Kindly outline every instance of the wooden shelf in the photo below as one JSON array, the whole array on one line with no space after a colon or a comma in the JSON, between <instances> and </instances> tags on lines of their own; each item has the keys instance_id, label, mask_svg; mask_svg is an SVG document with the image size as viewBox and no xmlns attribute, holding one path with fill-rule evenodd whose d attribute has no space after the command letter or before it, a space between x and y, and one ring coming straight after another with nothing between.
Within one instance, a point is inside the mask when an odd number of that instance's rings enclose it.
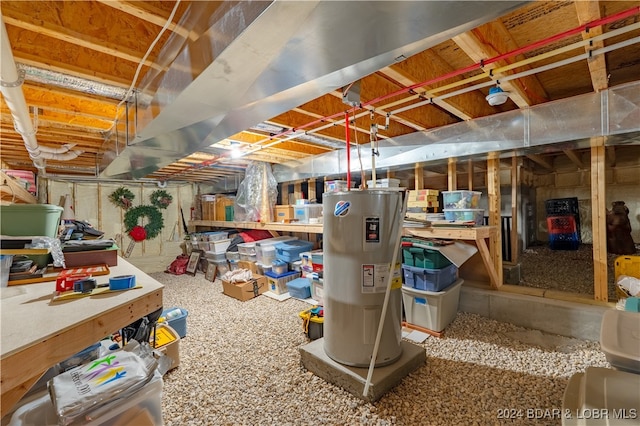
<instances>
[{"instance_id":1,"label":"wooden shelf","mask_svg":"<svg viewBox=\"0 0 640 426\"><path fill-rule=\"evenodd\" d=\"M201 228L227 228L250 229L254 229L270 231L287 232L315 233L320 235L323 231L323 224L305 224L289 223L271 222L267 223L253 222L212 221L206 220L189 221L189 227L190 231L197 231Z\"/></svg>"}]
</instances>

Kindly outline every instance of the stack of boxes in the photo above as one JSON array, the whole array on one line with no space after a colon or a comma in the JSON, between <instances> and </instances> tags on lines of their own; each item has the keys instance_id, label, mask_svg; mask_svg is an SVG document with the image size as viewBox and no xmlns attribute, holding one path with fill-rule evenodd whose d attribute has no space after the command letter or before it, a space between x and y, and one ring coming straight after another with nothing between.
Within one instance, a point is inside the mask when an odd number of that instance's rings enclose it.
<instances>
[{"instance_id":1,"label":"stack of boxes","mask_svg":"<svg viewBox=\"0 0 640 426\"><path fill-rule=\"evenodd\" d=\"M420 190L412 190L408 191L407 209L406 216L411 219L426 220L433 220L432 214L439 212L439 200L438 202L439 191L432 189L422 189Z\"/></svg>"},{"instance_id":2,"label":"stack of boxes","mask_svg":"<svg viewBox=\"0 0 640 426\"><path fill-rule=\"evenodd\" d=\"M551 250L578 250L580 243L580 222L577 196L569 198L553 199L545 201L545 207L546 211L549 236L549 242Z\"/></svg>"},{"instance_id":3,"label":"stack of boxes","mask_svg":"<svg viewBox=\"0 0 640 426\"><path fill-rule=\"evenodd\" d=\"M403 238L402 246L403 256L403 284L402 288L403 300L406 322L432 331L439 332L452 322L457 314L460 290L462 281L457 279L458 268L438 250L426 240L415 238Z\"/></svg>"}]
</instances>

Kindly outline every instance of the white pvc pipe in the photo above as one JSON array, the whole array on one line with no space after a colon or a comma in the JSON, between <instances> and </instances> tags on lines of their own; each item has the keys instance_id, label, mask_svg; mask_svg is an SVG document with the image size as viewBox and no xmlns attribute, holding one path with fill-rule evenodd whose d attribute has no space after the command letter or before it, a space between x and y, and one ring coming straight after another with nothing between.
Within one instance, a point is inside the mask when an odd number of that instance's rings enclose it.
<instances>
[{"instance_id":1,"label":"white pvc pipe","mask_svg":"<svg viewBox=\"0 0 640 426\"><path fill-rule=\"evenodd\" d=\"M367 397L375 365L376 358L378 353L383 327L385 321L388 304L398 253L400 249L404 219L407 207L408 199L406 192L403 195L403 204L399 221L399 225L398 234L392 259L389 276L388 277L386 290L380 320L378 326L376 338L365 384L362 396Z\"/></svg>"},{"instance_id":2,"label":"white pvc pipe","mask_svg":"<svg viewBox=\"0 0 640 426\"><path fill-rule=\"evenodd\" d=\"M36 168L41 171L45 171L44 160L48 159L63 160L70 160L76 158L83 151L68 151L73 145L68 144L59 149L52 148L44 149L40 147L35 136L36 132L32 123L22 88L22 82L15 63L4 21L0 15L0 90L4 97L13 118L15 130L22 136L26 149Z\"/></svg>"}]
</instances>

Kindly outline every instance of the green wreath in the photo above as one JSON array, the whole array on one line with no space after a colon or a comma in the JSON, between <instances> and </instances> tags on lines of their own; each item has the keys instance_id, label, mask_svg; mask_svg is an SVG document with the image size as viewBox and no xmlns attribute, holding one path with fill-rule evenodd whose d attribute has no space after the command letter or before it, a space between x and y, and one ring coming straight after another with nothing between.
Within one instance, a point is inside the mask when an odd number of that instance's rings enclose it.
<instances>
[{"instance_id":1,"label":"green wreath","mask_svg":"<svg viewBox=\"0 0 640 426\"><path fill-rule=\"evenodd\" d=\"M166 209L170 205L172 201L172 197L169 193L164 190L155 190L150 196L150 200L152 205L159 209Z\"/></svg>"},{"instance_id":2,"label":"green wreath","mask_svg":"<svg viewBox=\"0 0 640 426\"><path fill-rule=\"evenodd\" d=\"M109 199L117 206L126 210L130 208L135 197L132 191L124 187L118 187L114 192L109 195Z\"/></svg>"},{"instance_id":3,"label":"green wreath","mask_svg":"<svg viewBox=\"0 0 640 426\"><path fill-rule=\"evenodd\" d=\"M128 234L136 227L140 227L138 221L140 217L148 217L148 223L143 227L145 232L144 239L153 239L159 234L163 227L163 218L161 212L156 207L147 205L142 205L131 208L127 211L124 217L124 223Z\"/></svg>"}]
</instances>

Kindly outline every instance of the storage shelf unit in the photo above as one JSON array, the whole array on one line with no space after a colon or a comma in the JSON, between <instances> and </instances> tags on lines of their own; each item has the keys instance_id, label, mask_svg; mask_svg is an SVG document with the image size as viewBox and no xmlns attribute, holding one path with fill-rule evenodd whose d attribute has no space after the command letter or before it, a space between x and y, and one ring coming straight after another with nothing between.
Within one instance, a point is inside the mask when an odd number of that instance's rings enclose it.
<instances>
[{"instance_id":1,"label":"storage shelf unit","mask_svg":"<svg viewBox=\"0 0 640 426\"><path fill-rule=\"evenodd\" d=\"M281 232L296 232L322 234L323 230L323 224L303 224L287 223L271 222L267 223L255 222L243 222L221 221L196 220L189 222L189 227L191 232L196 232L202 230L209 229L213 227L225 228L254 229Z\"/></svg>"}]
</instances>

